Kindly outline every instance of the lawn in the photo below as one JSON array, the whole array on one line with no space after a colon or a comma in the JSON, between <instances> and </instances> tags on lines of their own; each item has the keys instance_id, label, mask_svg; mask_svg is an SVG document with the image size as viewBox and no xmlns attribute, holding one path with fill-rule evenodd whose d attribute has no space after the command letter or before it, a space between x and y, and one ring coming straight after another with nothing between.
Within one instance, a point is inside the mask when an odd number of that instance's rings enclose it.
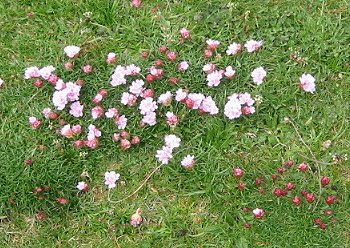
<instances>
[{"instance_id":1,"label":"lawn","mask_svg":"<svg viewBox=\"0 0 350 248\"><path fill-rule=\"evenodd\" d=\"M0 90L0 247L288 247L350 247L350 200L349 133L350 111L350 5L348 1L336 0L323 1L295 0L230 1L226 0L190 1L144 1L140 8L133 7L129 0L47 0L43 1L1 0L0 5L0 77L4 82ZM164 77L147 85L155 91L155 98L167 91L174 93L180 88L213 97L219 109L218 115L201 114L174 100L170 106L158 106L157 125L140 127L141 116L137 107L126 107L121 104L119 96L129 88L124 85L114 87L109 83L115 66L134 64L141 68L140 77L145 77L156 59L163 60ZM102 130L99 147L95 149L73 147L72 140L59 135L60 121L44 119L42 112L44 108L56 109L51 101L54 87L47 82L40 89L33 86L34 79L24 80L24 71L31 66L43 67L48 65L56 67L55 73L67 81L85 80L79 98L84 104L84 116L78 119L71 116L68 108L59 112L60 119L72 124L82 124L85 137L88 125L93 124ZM89 111L96 105L91 101L100 89L108 89L108 95L101 103L105 109L115 107L128 117L127 131L141 138L141 143L123 151L118 142L112 141L112 134L119 131L113 121L106 118L92 119ZM255 100L256 113L231 120L223 114L228 95L248 91ZM233 80L223 79L218 87L208 87L202 66L212 62L219 68L234 67L238 73ZM181 146L174 149L173 158L163 166L154 155L163 147L166 134L174 134L181 138ZM244 43L251 39L264 41L261 49L252 53L244 51L235 56L226 56L226 49L233 42ZM63 50L69 44L83 48L71 72L63 66L68 60ZM316 93L305 92L299 86L299 78L304 74L311 74L316 80ZM110 189L103 183L106 170L121 173L116 187ZM207 39L219 40L221 44L210 59L203 55ZM261 86L252 82L251 71L262 66L268 73ZM173 111L181 119L177 127L170 127L164 120L167 111ZM142 209L143 223L137 227L130 226L130 218L138 208ZM195 167L190 171L181 166L181 159L188 154L195 156ZM162 45L177 53L177 62L170 62L159 50ZM284 189L289 181L296 187L285 196L277 196L276 189ZM32 129L28 121L32 115L43 121L39 129ZM181 42L179 31L183 28L191 30L191 38ZM117 53L116 65L106 64L106 55L111 52ZM90 186L87 192L79 192L75 185L84 180ZM177 64L185 59L190 66L186 72L179 72ZM262 208L266 214L261 219L254 217L252 209ZM80 69L88 63L94 70L87 75ZM233 173L235 168L242 168L245 174L241 178ZM313 193L317 198L309 204L305 192ZM299 195L303 202L297 207L291 200ZM337 196L334 204L326 204L327 196ZM326 175L331 183L323 186L320 179ZM324 230L315 221L318 217L327 225ZM176 85L168 82L174 75L180 80ZM45 187L46 191L36 195L35 187ZM69 199L68 204L58 204L57 198ZM297 166L307 163L307 172L302 172ZM150 53L146 59L140 55L143 51ZM245 189L239 189L239 182L245 182ZM38 219L38 213L45 213L46 218ZM256 178L263 179L261 185L257 185ZM290 169L287 161L294 161Z\"/></svg>"}]
</instances>

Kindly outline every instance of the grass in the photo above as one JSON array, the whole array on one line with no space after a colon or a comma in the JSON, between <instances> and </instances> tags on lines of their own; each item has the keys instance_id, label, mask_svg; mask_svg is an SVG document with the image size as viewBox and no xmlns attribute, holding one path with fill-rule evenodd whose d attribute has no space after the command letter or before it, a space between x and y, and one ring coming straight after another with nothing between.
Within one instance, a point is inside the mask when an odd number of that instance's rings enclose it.
<instances>
[{"instance_id":1,"label":"grass","mask_svg":"<svg viewBox=\"0 0 350 248\"><path fill-rule=\"evenodd\" d=\"M141 9L130 8L129 1L78 0L14 1L5 0L0 2L0 76L6 83L0 94L1 141L0 146L1 167L0 193L0 237L1 247L260 247L349 247L349 207L350 171L346 158L350 138L348 125L350 92L349 79L349 3L345 1L236 1L147 1ZM221 114L215 118L200 116L174 103L171 109L184 116L181 124L173 131L163 123L144 130L138 128L139 118L132 109L123 109L127 116L131 116L130 131L141 136L143 141L138 148L123 153L107 136L115 131L114 124L103 120L93 122L106 133L99 150L75 150L70 143L53 132L60 125L46 122L40 130L32 131L28 124L28 117L32 115L40 116L42 109L50 104L52 89L47 85L41 89L34 88L30 82L22 80L24 69L29 66L53 64L65 80L85 79L86 83L82 94L88 110L91 106L90 100L101 87L111 89L108 82L112 68L104 63L107 52L116 51L119 64L135 63L146 69L154 59L161 57L158 48L162 43L179 52L179 59L187 59L191 66L187 73L179 76L181 80L179 86L212 95L222 109L228 95L234 92L248 91L264 99L257 109L257 114L231 122ZM207 89L201 68L207 60L202 57L204 41L209 38L218 39L223 43L219 51L222 55L230 41L244 42L251 38L264 40L264 47L259 53L251 54L243 53L238 57L223 56L212 60L219 66L233 65L239 74L232 83L224 82L217 88ZM276 199L272 194L273 189L293 180L299 190L318 192L319 175L329 175L335 187L322 190L322 197L332 194L339 195L340 202L331 207L335 214L327 218L322 211L328 208L321 198L316 207L305 203L298 208L292 205L289 198ZM171 163L157 171L136 195L117 204L113 203L132 193L158 164L154 156L156 150L162 146L162 136L170 131L182 137L182 144ZM80 45L84 51L76 67L80 68L85 63L90 63L97 69L92 75L84 75L77 70L70 73L63 70L63 47L70 44ZM309 163L314 171L302 176L294 167L273 184L269 177L288 159ZM298 90L298 77L306 71L316 77L317 93L313 95ZM103 175L106 170L115 170L122 175L122 182L109 193L103 185ZM251 84L250 71L262 64L268 71L268 82L258 87ZM237 190L237 181L232 175L232 168L238 166L245 168L246 191ZM194 154L198 160L195 171L185 171L178 165L185 154ZM91 178L84 178L92 185L88 194L78 195L75 187L83 172L87 172ZM140 228L131 227L128 220L138 207L143 208L145 220ZM39 201L33 193L34 186L48 185L53 188L44 201ZM249 212L241 211L242 207L265 209L267 216L261 221L254 220ZM183 26L192 30L192 41L182 44L178 43L178 32ZM123 88L112 89L104 106L116 105ZM257 176L264 176L267 194L261 196L253 182ZM154 87L157 94L178 88L163 81ZM324 232L313 224L313 219L321 216L330 225ZM59 206L53 201L60 196L68 197L71 202L66 206ZM41 210L45 211L49 218L39 222L34 215ZM167 75L179 74L169 62L165 64ZM142 50L150 50L150 60L144 60L139 55ZM327 139L332 141L330 148L324 150L322 145ZM250 230L242 226L247 222L254 223ZM301 58L297 61L290 57L294 52ZM35 162L29 166L23 162L30 158ZM339 155L340 161L334 164L333 155ZM85 125L92 122L85 117L81 122ZM46 145L46 149L40 150L39 145ZM325 165L312 160L330 163ZM338 221L332 225L332 217ZM34 17L26 16L33 11ZM88 18L86 12L93 12ZM68 121L75 120L66 116Z\"/></svg>"}]
</instances>

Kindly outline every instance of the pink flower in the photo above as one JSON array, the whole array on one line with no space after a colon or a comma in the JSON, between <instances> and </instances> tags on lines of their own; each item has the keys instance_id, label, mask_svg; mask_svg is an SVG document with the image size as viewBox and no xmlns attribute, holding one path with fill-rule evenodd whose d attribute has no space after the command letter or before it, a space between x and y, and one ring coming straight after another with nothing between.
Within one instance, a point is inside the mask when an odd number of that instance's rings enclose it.
<instances>
[{"instance_id":1,"label":"pink flower","mask_svg":"<svg viewBox=\"0 0 350 248\"><path fill-rule=\"evenodd\" d=\"M254 213L255 218L260 219L264 217L265 213L263 209L257 208L253 210L253 215Z\"/></svg>"},{"instance_id":2,"label":"pink flower","mask_svg":"<svg viewBox=\"0 0 350 248\"><path fill-rule=\"evenodd\" d=\"M140 8L141 6L141 2L142 4L141 0L132 0L131 5L132 3L132 6L136 8Z\"/></svg>"},{"instance_id":3,"label":"pink flower","mask_svg":"<svg viewBox=\"0 0 350 248\"><path fill-rule=\"evenodd\" d=\"M103 98L104 97L100 94L97 94L92 100L92 101L94 104L98 104L102 102Z\"/></svg>"},{"instance_id":4,"label":"pink flower","mask_svg":"<svg viewBox=\"0 0 350 248\"><path fill-rule=\"evenodd\" d=\"M300 87L306 92L314 93L316 90L315 79L312 75L308 74L304 74L299 78L300 82Z\"/></svg>"},{"instance_id":5,"label":"pink flower","mask_svg":"<svg viewBox=\"0 0 350 248\"><path fill-rule=\"evenodd\" d=\"M75 83L69 82L67 83L66 83L65 87L62 91L66 96L68 101L72 102L80 100L79 99L81 86Z\"/></svg>"},{"instance_id":6,"label":"pink flower","mask_svg":"<svg viewBox=\"0 0 350 248\"><path fill-rule=\"evenodd\" d=\"M215 50L219 47L220 43L220 41L210 39L206 41L207 45L207 48L210 50Z\"/></svg>"},{"instance_id":7,"label":"pink flower","mask_svg":"<svg viewBox=\"0 0 350 248\"><path fill-rule=\"evenodd\" d=\"M32 129L36 129L40 127L41 123L41 121L36 118L37 117L32 116L30 117L29 118L29 122L31 126Z\"/></svg>"},{"instance_id":8,"label":"pink flower","mask_svg":"<svg viewBox=\"0 0 350 248\"><path fill-rule=\"evenodd\" d=\"M134 213L131 217L130 224L134 227L136 227L142 224L143 219L141 215L142 212L140 208L139 207L136 211L136 213Z\"/></svg>"},{"instance_id":9,"label":"pink flower","mask_svg":"<svg viewBox=\"0 0 350 248\"><path fill-rule=\"evenodd\" d=\"M236 71L231 67L233 66L230 66L226 67L226 69L224 75L229 79L235 78L233 77L236 75Z\"/></svg>"},{"instance_id":10,"label":"pink flower","mask_svg":"<svg viewBox=\"0 0 350 248\"><path fill-rule=\"evenodd\" d=\"M176 92L175 100L178 101L183 101L187 96L187 92L182 89L178 89Z\"/></svg>"},{"instance_id":11,"label":"pink flower","mask_svg":"<svg viewBox=\"0 0 350 248\"><path fill-rule=\"evenodd\" d=\"M121 103L124 105L132 106L136 103L137 99L138 98L134 95L127 92L123 92L122 95L121 99Z\"/></svg>"},{"instance_id":12,"label":"pink flower","mask_svg":"<svg viewBox=\"0 0 350 248\"><path fill-rule=\"evenodd\" d=\"M295 196L292 200L293 204L297 206L299 206L302 202L301 198L297 196Z\"/></svg>"},{"instance_id":13,"label":"pink flower","mask_svg":"<svg viewBox=\"0 0 350 248\"><path fill-rule=\"evenodd\" d=\"M229 99L229 101L225 104L224 111L225 117L226 115L229 119L233 119L238 118L242 115L241 106L241 105L237 97L238 96L232 95Z\"/></svg>"},{"instance_id":14,"label":"pink flower","mask_svg":"<svg viewBox=\"0 0 350 248\"><path fill-rule=\"evenodd\" d=\"M139 74L141 70L141 68L133 64L126 66L125 71L126 75L129 76L135 76Z\"/></svg>"},{"instance_id":15,"label":"pink flower","mask_svg":"<svg viewBox=\"0 0 350 248\"><path fill-rule=\"evenodd\" d=\"M206 49L204 52L204 56L207 58L211 58L213 55L213 54L212 50Z\"/></svg>"},{"instance_id":16,"label":"pink flower","mask_svg":"<svg viewBox=\"0 0 350 248\"><path fill-rule=\"evenodd\" d=\"M250 115L255 113L255 107L249 106L243 106L242 109L242 114L245 115Z\"/></svg>"},{"instance_id":17,"label":"pink flower","mask_svg":"<svg viewBox=\"0 0 350 248\"><path fill-rule=\"evenodd\" d=\"M171 61L175 61L177 57L177 56L176 52L172 51L167 52L167 56L166 54L168 60Z\"/></svg>"},{"instance_id":18,"label":"pink flower","mask_svg":"<svg viewBox=\"0 0 350 248\"><path fill-rule=\"evenodd\" d=\"M219 72L219 71L215 71L207 75L207 85L210 87L215 87L219 85L220 83L221 78L222 80L222 73Z\"/></svg>"},{"instance_id":19,"label":"pink flower","mask_svg":"<svg viewBox=\"0 0 350 248\"><path fill-rule=\"evenodd\" d=\"M154 112L147 112L143 117L142 122L143 124L147 124L151 126L154 126L156 123L156 113Z\"/></svg>"},{"instance_id":20,"label":"pink flower","mask_svg":"<svg viewBox=\"0 0 350 248\"><path fill-rule=\"evenodd\" d=\"M245 105L252 106L255 102L254 98L253 100L250 94L248 93L240 93L238 96L239 103L242 105Z\"/></svg>"},{"instance_id":21,"label":"pink flower","mask_svg":"<svg viewBox=\"0 0 350 248\"><path fill-rule=\"evenodd\" d=\"M140 143L140 137L138 136L133 136L131 140L131 144L134 145L136 145Z\"/></svg>"},{"instance_id":22,"label":"pink flower","mask_svg":"<svg viewBox=\"0 0 350 248\"><path fill-rule=\"evenodd\" d=\"M144 81L142 80L135 80L135 82L134 80L129 88L129 92L133 94L138 97L139 96L141 95L144 90Z\"/></svg>"},{"instance_id":23,"label":"pink flower","mask_svg":"<svg viewBox=\"0 0 350 248\"><path fill-rule=\"evenodd\" d=\"M244 175L244 170L240 168L235 168L233 172L234 172L234 176L239 179L240 178Z\"/></svg>"},{"instance_id":24,"label":"pink flower","mask_svg":"<svg viewBox=\"0 0 350 248\"><path fill-rule=\"evenodd\" d=\"M300 165L299 163L298 169L303 172L304 172L308 171L309 167L309 165L305 163L301 163Z\"/></svg>"},{"instance_id":25,"label":"pink flower","mask_svg":"<svg viewBox=\"0 0 350 248\"><path fill-rule=\"evenodd\" d=\"M188 155L186 157L185 156L181 162L181 164L184 168L188 169L192 169L195 163L194 156Z\"/></svg>"},{"instance_id":26,"label":"pink flower","mask_svg":"<svg viewBox=\"0 0 350 248\"><path fill-rule=\"evenodd\" d=\"M65 69L68 71L72 70L74 66L75 65L71 62L68 62L64 64Z\"/></svg>"},{"instance_id":27,"label":"pink flower","mask_svg":"<svg viewBox=\"0 0 350 248\"><path fill-rule=\"evenodd\" d=\"M252 52L256 51L261 48L262 44L263 46L263 41L260 41L250 40L246 42L244 46L247 50L247 51L251 53Z\"/></svg>"},{"instance_id":28,"label":"pink flower","mask_svg":"<svg viewBox=\"0 0 350 248\"><path fill-rule=\"evenodd\" d=\"M181 73L182 72L186 71L189 67L189 65L187 61L183 61L178 65L178 69Z\"/></svg>"},{"instance_id":29,"label":"pink flower","mask_svg":"<svg viewBox=\"0 0 350 248\"><path fill-rule=\"evenodd\" d=\"M26 69L24 74L24 78L27 79L35 78L40 77L40 71L38 67L29 67L27 68Z\"/></svg>"},{"instance_id":30,"label":"pink flower","mask_svg":"<svg viewBox=\"0 0 350 248\"><path fill-rule=\"evenodd\" d=\"M210 63L209 64L205 64L203 67L203 71L208 74L209 74L215 71L216 70L216 66L214 64Z\"/></svg>"},{"instance_id":31,"label":"pink flower","mask_svg":"<svg viewBox=\"0 0 350 248\"><path fill-rule=\"evenodd\" d=\"M65 82L61 79L59 79L55 84L55 89L58 90L62 90L66 88L66 86Z\"/></svg>"},{"instance_id":32,"label":"pink flower","mask_svg":"<svg viewBox=\"0 0 350 248\"><path fill-rule=\"evenodd\" d=\"M72 45L68 46L67 45L64 49L64 53L70 58L74 58L74 57L78 56L79 53L81 49L80 48L80 47Z\"/></svg>"},{"instance_id":33,"label":"pink flower","mask_svg":"<svg viewBox=\"0 0 350 248\"><path fill-rule=\"evenodd\" d=\"M172 101L172 94L168 91L165 93L160 95L157 102L164 105L165 106L170 106Z\"/></svg>"},{"instance_id":34,"label":"pink flower","mask_svg":"<svg viewBox=\"0 0 350 248\"><path fill-rule=\"evenodd\" d=\"M81 125L73 125L71 129L74 135L80 135L82 131L82 129Z\"/></svg>"},{"instance_id":35,"label":"pink flower","mask_svg":"<svg viewBox=\"0 0 350 248\"><path fill-rule=\"evenodd\" d=\"M77 118L82 117L83 115L83 110L84 106L78 101L76 101L71 104L69 113L73 116Z\"/></svg>"},{"instance_id":36,"label":"pink flower","mask_svg":"<svg viewBox=\"0 0 350 248\"><path fill-rule=\"evenodd\" d=\"M323 187L327 186L330 182L330 178L326 176L323 176L321 179L321 184Z\"/></svg>"},{"instance_id":37,"label":"pink flower","mask_svg":"<svg viewBox=\"0 0 350 248\"><path fill-rule=\"evenodd\" d=\"M88 134L87 139L90 141L101 136L101 131L94 126L95 125L90 124L88 128Z\"/></svg>"},{"instance_id":38,"label":"pink flower","mask_svg":"<svg viewBox=\"0 0 350 248\"><path fill-rule=\"evenodd\" d=\"M39 70L39 73L42 78L46 80L48 80L51 75L54 70L55 72L55 67L54 67L50 65L45 67L44 67Z\"/></svg>"},{"instance_id":39,"label":"pink flower","mask_svg":"<svg viewBox=\"0 0 350 248\"><path fill-rule=\"evenodd\" d=\"M171 126L175 126L177 125L179 121L177 116L172 112L167 112L166 115L166 120L167 124Z\"/></svg>"},{"instance_id":40,"label":"pink flower","mask_svg":"<svg viewBox=\"0 0 350 248\"><path fill-rule=\"evenodd\" d=\"M117 125L118 129L125 129L126 125L127 125L127 121L128 121L126 117L124 116L126 115L124 115L117 117L115 120L115 124Z\"/></svg>"},{"instance_id":41,"label":"pink flower","mask_svg":"<svg viewBox=\"0 0 350 248\"><path fill-rule=\"evenodd\" d=\"M157 157L159 161L163 164L168 164L169 160L173 157L172 154L172 150L173 152L172 148L171 148L167 146L163 146L161 150L157 150L156 159Z\"/></svg>"},{"instance_id":42,"label":"pink flower","mask_svg":"<svg viewBox=\"0 0 350 248\"><path fill-rule=\"evenodd\" d=\"M190 35L191 31L185 28L182 28L180 31L181 37L183 40L190 39Z\"/></svg>"},{"instance_id":43,"label":"pink flower","mask_svg":"<svg viewBox=\"0 0 350 248\"><path fill-rule=\"evenodd\" d=\"M116 61L116 54L114 53L109 53L107 56L106 62L108 63L106 64L114 64Z\"/></svg>"},{"instance_id":44,"label":"pink flower","mask_svg":"<svg viewBox=\"0 0 350 248\"><path fill-rule=\"evenodd\" d=\"M139 108L142 115L144 115L149 112L154 112L158 107L155 101L153 101L153 98L147 98L143 99L140 103L140 104Z\"/></svg>"},{"instance_id":45,"label":"pink flower","mask_svg":"<svg viewBox=\"0 0 350 248\"><path fill-rule=\"evenodd\" d=\"M179 147L181 142L181 139L175 135L171 134L172 135L165 135L164 138L166 146L172 149L175 148Z\"/></svg>"},{"instance_id":46,"label":"pink flower","mask_svg":"<svg viewBox=\"0 0 350 248\"><path fill-rule=\"evenodd\" d=\"M63 126L60 131L60 134L65 137L68 138L72 138L74 134L72 130L70 125L68 124L64 126Z\"/></svg>"},{"instance_id":47,"label":"pink flower","mask_svg":"<svg viewBox=\"0 0 350 248\"><path fill-rule=\"evenodd\" d=\"M118 116L119 114L119 113L118 109L114 108L110 108L106 113L105 111L105 116L108 118L113 118Z\"/></svg>"},{"instance_id":48,"label":"pink flower","mask_svg":"<svg viewBox=\"0 0 350 248\"><path fill-rule=\"evenodd\" d=\"M207 96L209 97L204 98L199 108L201 111L211 114L209 115L214 115L218 114L219 110L217 106L216 105L215 101L213 100L211 96Z\"/></svg>"},{"instance_id":49,"label":"pink flower","mask_svg":"<svg viewBox=\"0 0 350 248\"><path fill-rule=\"evenodd\" d=\"M95 139L85 141L84 144L88 147L92 149L96 149L99 145L99 140L97 138L93 138Z\"/></svg>"},{"instance_id":50,"label":"pink flower","mask_svg":"<svg viewBox=\"0 0 350 248\"><path fill-rule=\"evenodd\" d=\"M95 106L95 107L91 109L91 114L93 119L96 119L102 117L104 113L104 109L100 106Z\"/></svg>"},{"instance_id":51,"label":"pink flower","mask_svg":"<svg viewBox=\"0 0 350 248\"><path fill-rule=\"evenodd\" d=\"M80 183L79 181L76 187L78 190L85 192L88 190L89 186L86 182L81 181Z\"/></svg>"},{"instance_id":52,"label":"pink flower","mask_svg":"<svg viewBox=\"0 0 350 248\"><path fill-rule=\"evenodd\" d=\"M258 85L262 84L267 74L263 67L259 67L255 69L254 69L251 74L251 76L253 80L253 82L257 84Z\"/></svg>"},{"instance_id":53,"label":"pink flower","mask_svg":"<svg viewBox=\"0 0 350 248\"><path fill-rule=\"evenodd\" d=\"M235 43L233 43L229 45L227 51L226 49L226 54L229 55L236 55L240 53L242 49L242 48L241 44L237 43L233 42Z\"/></svg>"},{"instance_id":54,"label":"pink flower","mask_svg":"<svg viewBox=\"0 0 350 248\"><path fill-rule=\"evenodd\" d=\"M84 65L82 69L84 73L88 74L92 72L93 69L91 65L87 64L88 65Z\"/></svg>"},{"instance_id":55,"label":"pink flower","mask_svg":"<svg viewBox=\"0 0 350 248\"><path fill-rule=\"evenodd\" d=\"M105 185L107 185L109 189L115 188L116 187L116 183L119 179L120 178L120 174L115 172L116 171L112 171L108 172L109 171L105 172Z\"/></svg>"},{"instance_id":56,"label":"pink flower","mask_svg":"<svg viewBox=\"0 0 350 248\"><path fill-rule=\"evenodd\" d=\"M153 89L145 89L142 93L142 97L145 98L149 97L152 98L153 98L153 97L155 93Z\"/></svg>"}]
</instances>

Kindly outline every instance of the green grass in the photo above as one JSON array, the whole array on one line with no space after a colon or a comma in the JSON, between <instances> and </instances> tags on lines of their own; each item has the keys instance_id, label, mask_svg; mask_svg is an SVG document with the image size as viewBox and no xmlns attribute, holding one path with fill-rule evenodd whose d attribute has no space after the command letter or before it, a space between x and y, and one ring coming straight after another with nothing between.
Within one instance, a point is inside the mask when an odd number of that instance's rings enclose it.
<instances>
[{"instance_id":1,"label":"green grass","mask_svg":"<svg viewBox=\"0 0 350 248\"><path fill-rule=\"evenodd\" d=\"M129 1L81 0L12 1L4 0L0 2L0 76L5 82L5 87L0 90L0 231L0 247L262 247L349 247L350 170L346 155L349 150L350 53L349 6L347 1L241 1L146 1L141 9L130 8ZM90 100L100 88L110 89L110 95L103 106L120 106L119 97L126 87L111 88L108 82L113 67L105 65L105 57L108 52L117 52L119 64L135 63L145 70L155 59L163 57L157 50L164 43L179 53L179 60L186 59L191 64L189 72L180 75L171 63L165 62L166 76L178 75L181 80L178 86L213 96L222 110L228 96L234 92L248 91L253 95L259 95L264 99L253 116L230 121L221 114L217 117L200 116L176 103L170 108L183 116L181 124L173 131L163 123L144 129L137 127L140 120L134 109L123 108L123 112L130 117L129 131L142 137L142 144L138 147L124 153L109 139L115 128L113 123L104 119L93 122L105 132L98 150L75 150L70 141L55 134L58 123L45 121L40 130L31 130L27 118L32 115L39 116L43 108L50 106L52 87L48 85L37 90L30 81L22 80L25 67L53 64L66 81L82 78L86 81L82 94L87 109L91 108ZM292 205L290 197L278 199L272 194L273 189L291 180L297 184L297 191L307 190L319 193L318 183L319 175L329 175L336 188L325 188L317 205L304 203L298 208ZM219 51L223 56L227 46L231 41L244 42L250 38L264 40L263 50L253 54L243 53L237 57L217 57L211 60L204 59L202 54L208 37L222 41ZM170 132L181 136L182 144L171 163L157 171L136 195L117 204L112 203L132 193L158 164L154 156L157 149L161 148L163 135ZM212 61L221 66L233 65L239 74L232 82L225 81L218 88L208 89L201 68L206 61ZM288 159L309 163L314 171L302 176L294 167L274 184L270 177ZM64 71L64 47L71 44L81 46L84 51L73 72ZM313 95L298 90L298 77L307 71L316 77L317 93ZM102 183L105 170L114 170L122 174L121 183L109 193ZM268 70L267 82L259 87L252 85L249 72L260 65ZM247 189L242 192L237 189L237 181L232 175L232 168L237 166L245 168ZM79 196L75 187L83 172L89 172L91 191ZM327 207L323 199L330 194L336 194L341 200L332 207L335 216L325 217L323 212ZM191 153L197 157L196 169L187 172L179 166L182 157ZM143 209L144 225L134 229L129 223L130 217L139 206ZM33 193L34 186L50 185L53 190L40 202ZM251 213L242 211L242 207L266 209L266 218L260 221L254 220ZM175 91L177 87L170 85L165 79L152 85L158 95L168 90ZM184 26L192 31L192 40L180 45L178 32ZM261 195L253 182L257 176L264 176L267 194ZM84 75L78 70L84 63L91 63L96 70L92 75ZM322 217L329 225L325 232L312 224L315 217ZM66 206L58 206L54 200L62 195L72 201ZM45 221L38 221L34 216L41 209L49 215ZM150 50L150 60L145 60L139 55L142 50ZM305 63L298 63L289 56L297 52ZM289 117L307 145L303 144L292 124L284 120ZM86 115L80 122L85 126L92 122ZM333 141L329 149L323 149L322 145L327 140ZM332 157L337 154L343 159L335 164ZM243 227L246 221L254 224L250 230ZM63 114L68 122L77 123L73 118ZM33 159L33 165L25 165L25 159ZM329 165L315 163L313 156ZM45 145L47 149L40 151L39 145ZM90 19L83 15L92 11ZM162 107L161 112L165 113L168 108ZM34 16L28 17L30 11Z\"/></svg>"}]
</instances>

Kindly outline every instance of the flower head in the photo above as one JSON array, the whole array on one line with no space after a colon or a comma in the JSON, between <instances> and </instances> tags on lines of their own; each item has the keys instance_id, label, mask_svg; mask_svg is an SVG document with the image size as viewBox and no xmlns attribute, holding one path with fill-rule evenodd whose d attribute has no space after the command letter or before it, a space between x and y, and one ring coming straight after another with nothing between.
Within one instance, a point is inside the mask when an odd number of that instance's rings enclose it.
<instances>
[{"instance_id":1,"label":"flower head","mask_svg":"<svg viewBox=\"0 0 350 248\"><path fill-rule=\"evenodd\" d=\"M253 80L253 82L257 84L258 85L262 84L267 74L263 67L259 67L255 69L254 69L251 74L251 76Z\"/></svg>"},{"instance_id":2,"label":"flower head","mask_svg":"<svg viewBox=\"0 0 350 248\"><path fill-rule=\"evenodd\" d=\"M252 52L254 52L261 48L262 44L263 46L263 41L260 41L250 40L246 42L244 46L247 50L247 51L251 53Z\"/></svg>"},{"instance_id":3,"label":"flower head","mask_svg":"<svg viewBox=\"0 0 350 248\"><path fill-rule=\"evenodd\" d=\"M304 74L299 78L300 82L300 85L302 89L306 92L314 93L316 90L315 79L312 75L308 74Z\"/></svg>"},{"instance_id":4,"label":"flower head","mask_svg":"<svg viewBox=\"0 0 350 248\"><path fill-rule=\"evenodd\" d=\"M188 169L192 169L195 163L194 156L188 155L186 156L185 156L181 162L181 164L184 168Z\"/></svg>"},{"instance_id":5,"label":"flower head","mask_svg":"<svg viewBox=\"0 0 350 248\"><path fill-rule=\"evenodd\" d=\"M233 42L235 43L233 43L229 45L227 51L226 49L226 54L229 55L236 55L240 53L242 49L242 48L241 44L237 43Z\"/></svg>"},{"instance_id":6,"label":"flower head","mask_svg":"<svg viewBox=\"0 0 350 248\"><path fill-rule=\"evenodd\" d=\"M254 213L255 218L260 219L264 217L265 213L263 209L257 208L253 210L253 215Z\"/></svg>"},{"instance_id":7,"label":"flower head","mask_svg":"<svg viewBox=\"0 0 350 248\"><path fill-rule=\"evenodd\" d=\"M119 179L120 178L120 174L115 172L116 171L112 171L108 172L109 171L105 172L105 185L107 185L109 189L111 189L115 187L116 187L116 183Z\"/></svg>"},{"instance_id":8,"label":"flower head","mask_svg":"<svg viewBox=\"0 0 350 248\"><path fill-rule=\"evenodd\" d=\"M71 46L67 46L64 48L64 52L69 58L73 58L77 56L78 56L79 53L81 49L80 48L80 47L73 45L69 45Z\"/></svg>"}]
</instances>

